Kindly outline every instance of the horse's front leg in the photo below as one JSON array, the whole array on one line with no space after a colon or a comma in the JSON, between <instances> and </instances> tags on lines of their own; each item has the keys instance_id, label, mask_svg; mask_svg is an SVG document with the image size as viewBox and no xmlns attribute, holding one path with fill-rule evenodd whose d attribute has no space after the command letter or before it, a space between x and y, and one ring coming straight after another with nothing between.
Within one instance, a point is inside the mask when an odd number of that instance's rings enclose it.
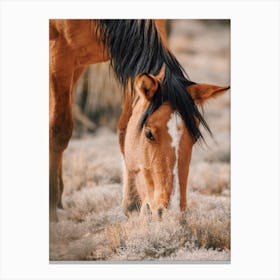
<instances>
[{"instance_id":1,"label":"horse's front leg","mask_svg":"<svg viewBox=\"0 0 280 280\"><path fill-rule=\"evenodd\" d=\"M56 210L57 207L62 208L62 195L63 189L62 166L62 161L63 153L66 148L71 137L73 128L72 107L72 95L73 87L76 83L84 68L77 68L76 70L70 69L65 70L63 69L59 69L60 64L56 61L56 64L51 65L50 78L50 120L49 135L50 155L49 178L49 217L50 221L58 221Z\"/></svg>"},{"instance_id":2,"label":"horse's front leg","mask_svg":"<svg viewBox=\"0 0 280 280\"><path fill-rule=\"evenodd\" d=\"M60 185L60 171L62 168L62 151L58 152L56 152L52 150L50 150L49 169L49 217L50 221L58 221L56 210L56 206L60 207L62 206L61 201L61 194L62 196Z\"/></svg>"},{"instance_id":3,"label":"horse's front leg","mask_svg":"<svg viewBox=\"0 0 280 280\"><path fill-rule=\"evenodd\" d=\"M62 170L62 160L63 152L66 148L71 137L73 128L72 112L71 83L72 75L68 78L67 76L61 77L58 75L51 75L50 94L50 120L49 135L50 155L49 178L49 198L50 208L49 212L50 216L50 221L57 221L56 206L62 206L61 197L63 189Z\"/></svg>"},{"instance_id":4,"label":"horse's front leg","mask_svg":"<svg viewBox=\"0 0 280 280\"><path fill-rule=\"evenodd\" d=\"M126 166L124 166L123 191L122 207L124 212L126 216L128 216L134 211L135 211L139 212L141 207L141 200L137 191L135 183L135 175L134 173L127 170Z\"/></svg>"},{"instance_id":5,"label":"horse's front leg","mask_svg":"<svg viewBox=\"0 0 280 280\"><path fill-rule=\"evenodd\" d=\"M62 198L62 196L64 188L63 178L62 173L62 158L61 156L60 166L59 164L58 170L58 174L59 180L58 184L59 188L59 193L57 207L61 209L63 209Z\"/></svg>"},{"instance_id":6,"label":"horse's front leg","mask_svg":"<svg viewBox=\"0 0 280 280\"><path fill-rule=\"evenodd\" d=\"M125 162L124 146L126 131L127 124L131 115L131 111L130 104L128 100L126 100L123 105L123 111L118 124L118 135L119 145L123 158L123 190L122 207L124 212L127 217L134 211L140 211L141 203L138 192L137 193L135 182L135 174L127 169Z\"/></svg>"}]
</instances>

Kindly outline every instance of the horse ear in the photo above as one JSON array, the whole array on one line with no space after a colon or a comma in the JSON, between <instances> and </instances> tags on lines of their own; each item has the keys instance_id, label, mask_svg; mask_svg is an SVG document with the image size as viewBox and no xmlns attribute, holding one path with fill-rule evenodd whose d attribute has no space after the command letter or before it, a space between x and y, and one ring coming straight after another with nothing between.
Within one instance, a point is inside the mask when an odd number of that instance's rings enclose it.
<instances>
[{"instance_id":1,"label":"horse ear","mask_svg":"<svg viewBox=\"0 0 280 280\"><path fill-rule=\"evenodd\" d=\"M137 91L146 99L149 101L151 100L155 93L158 88L158 82L155 78L154 76L150 75L143 73L145 74L140 74L136 77L134 85L136 90Z\"/></svg>"},{"instance_id":2,"label":"horse ear","mask_svg":"<svg viewBox=\"0 0 280 280\"><path fill-rule=\"evenodd\" d=\"M206 84L194 84L189 86L188 85L187 89L189 93L193 99L195 103L202 106L207 99L216 97L222 94L227 90L231 87L230 86L224 87Z\"/></svg>"}]
</instances>

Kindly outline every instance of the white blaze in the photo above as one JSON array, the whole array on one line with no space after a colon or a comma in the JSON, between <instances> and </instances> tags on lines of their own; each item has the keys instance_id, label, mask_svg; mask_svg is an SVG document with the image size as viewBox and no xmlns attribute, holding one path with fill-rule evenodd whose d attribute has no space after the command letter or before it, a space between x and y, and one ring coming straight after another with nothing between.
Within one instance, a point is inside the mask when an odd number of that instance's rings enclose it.
<instances>
[{"instance_id":1,"label":"white blaze","mask_svg":"<svg viewBox=\"0 0 280 280\"><path fill-rule=\"evenodd\" d=\"M173 170L173 188L170 200L169 207L172 209L180 211L180 189L178 171L179 146L180 141L182 133L182 130L179 129L180 124L181 126L182 121L181 117L176 113L172 113L170 119L167 124L169 134L170 134L172 140L171 145L175 150L175 162Z\"/></svg>"}]
</instances>

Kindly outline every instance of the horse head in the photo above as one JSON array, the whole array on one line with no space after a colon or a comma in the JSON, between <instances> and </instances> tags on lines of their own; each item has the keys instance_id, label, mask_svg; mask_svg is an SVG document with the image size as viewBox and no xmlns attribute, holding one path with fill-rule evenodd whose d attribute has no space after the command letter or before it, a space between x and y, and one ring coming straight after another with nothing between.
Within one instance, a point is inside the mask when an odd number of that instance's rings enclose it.
<instances>
[{"instance_id":1,"label":"horse head","mask_svg":"<svg viewBox=\"0 0 280 280\"><path fill-rule=\"evenodd\" d=\"M147 206L153 213L157 213L161 216L163 209L170 208L184 211L186 207L186 193L187 181L192 150L195 140L189 132L181 116L171 105L168 100L162 101L160 105L148 118L143 126L139 125L143 120L145 113L157 95L160 100L160 89L164 80L164 71L161 71L157 76L145 73L137 75L134 82L134 101L132 107L132 112L129 120L127 126L124 144L124 155L126 174L131 179L125 181L134 185L129 187L130 189L134 188L137 193L138 203L142 212ZM186 88L186 97L189 94L194 102L202 107L206 100L218 96L226 91L229 87L223 87L211 85L193 83ZM128 203L123 203L124 207L127 207ZM197 126L199 126L199 120L197 120ZM128 209L124 209L127 214Z\"/></svg>"}]
</instances>

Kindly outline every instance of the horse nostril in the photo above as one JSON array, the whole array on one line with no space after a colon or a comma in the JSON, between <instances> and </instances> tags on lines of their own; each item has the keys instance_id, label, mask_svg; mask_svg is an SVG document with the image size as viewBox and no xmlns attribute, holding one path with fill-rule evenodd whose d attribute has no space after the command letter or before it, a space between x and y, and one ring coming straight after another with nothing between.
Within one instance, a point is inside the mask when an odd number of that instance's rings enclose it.
<instances>
[{"instance_id":1,"label":"horse nostril","mask_svg":"<svg viewBox=\"0 0 280 280\"><path fill-rule=\"evenodd\" d=\"M162 218L163 213L164 209L165 208L161 207L157 210L158 212L159 219L160 218Z\"/></svg>"}]
</instances>

